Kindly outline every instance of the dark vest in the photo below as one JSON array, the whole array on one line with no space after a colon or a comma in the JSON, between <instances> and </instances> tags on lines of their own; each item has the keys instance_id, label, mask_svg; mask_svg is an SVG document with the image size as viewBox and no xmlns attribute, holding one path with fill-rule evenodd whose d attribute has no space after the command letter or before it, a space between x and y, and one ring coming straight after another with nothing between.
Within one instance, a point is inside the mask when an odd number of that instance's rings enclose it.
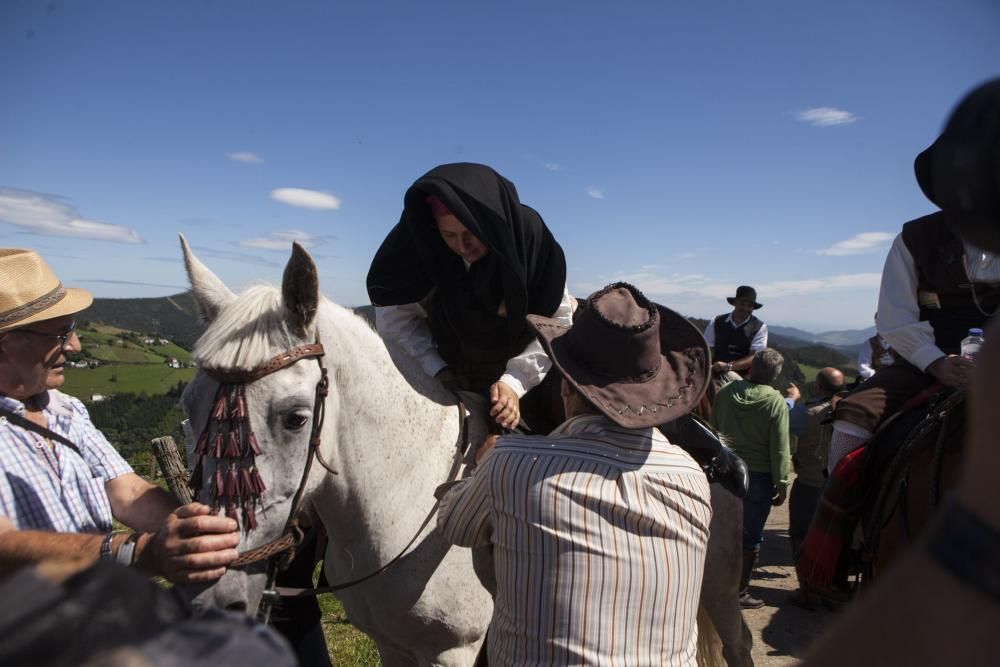
<instances>
[{"instance_id":1,"label":"dark vest","mask_svg":"<svg viewBox=\"0 0 1000 667\"><path fill-rule=\"evenodd\" d=\"M894 364L899 358L898 354L892 347L884 349L878 335L870 338L868 342L871 350L871 360L870 367L877 372L880 368ZM883 361L883 357L889 358Z\"/></svg>"},{"instance_id":2,"label":"dark vest","mask_svg":"<svg viewBox=\"0 0 1000 667\"><path fill-rule=\"evenodd\" d=\"M715 343L713 350L713 360L727 362L735 361L749 355L751 341L763 325L762 321L752 315L748 320L736 328L728 319L729 313L718 316L714 319L713 324Z\"/></svg>"},{"instance_id":3,"label":"dark vest","mask_svg":"<svg viewBox=\"0 0 1000 667\"><path fill-rule=\"evenodd\" d=\"M936 345L947 354L959 354L961 340L967 336L969 328L985 326L988 316L982 311L993 312L1000 303L1000 285L991 285L983 283L971 284L968 276L966 259L962 242L951 230L943 212L939 212L906 223L903 227L902 238L914 261L917 275L920 320L930 322L934 330Z\"/></svg>"}]
</instances>

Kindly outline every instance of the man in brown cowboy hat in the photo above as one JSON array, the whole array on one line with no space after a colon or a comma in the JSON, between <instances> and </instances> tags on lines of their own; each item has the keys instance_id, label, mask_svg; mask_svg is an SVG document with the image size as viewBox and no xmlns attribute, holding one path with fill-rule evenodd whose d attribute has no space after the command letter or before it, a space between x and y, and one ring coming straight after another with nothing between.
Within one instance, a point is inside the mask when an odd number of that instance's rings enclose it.
<instances>
[{"instance_id":1,"label":"man in brown cowboy hat","mask_svg":"<svg viewBox=\"0 0 1000 667\"><path fill-rule=\"evenodd\" d=\"M112 559L177 581L192 582L217 580L237 555L235 548L239 540L236 523L226 517L210 516L208 507L197 503L180 506L168 493L137 476L91 421L81 401L60 392L67 352L80 352L74 315L90 306L93 297L83 289L65 288L41 257L33 251L3 247L0 251L0 574L45 559L84 560ZM113 531L113 517L136 531Z\"/></svg>"},{"instance_id":2,"label":"man in brown cowboy hat","mask_svg":"<svg viewBox=\"0 0 1000 667\"><path fill-rule=\"evenodd\" d=\"M711 515L709 486L700 468L683 450L669 443L655 426L683 416L699 401L709 382L708 348L699 332L682 316L649 301L632 285L616 282L589 297L571 329L550 318L528 315L528 320L560 375L567 420L548 436L502 436L472 476L458 483L443 499L437 523L447 540L462 546L493 545L497 585L496 604L488 642L490 664L695 664L696 614Z\"/></svg>"},{"instance_id":3,"label":"man in brown cowboy hat","mask_svg":"<svg viewBox=\"0 0 1000 667\"><path fill-rule=\"evenodd\" d=\"M767 347L768 332L766 324L752 313L764 306L757 301L756 289L745 285L738 287L734 297L727 297L727 302L734 307L733 312L721 314L708 323L703 335L712 349L712 371L714 376L721 380L740 379L732 375L727 377L727 373L734 373L744 377L749 374L753 355Z\"/></svg>"}]
</instances>

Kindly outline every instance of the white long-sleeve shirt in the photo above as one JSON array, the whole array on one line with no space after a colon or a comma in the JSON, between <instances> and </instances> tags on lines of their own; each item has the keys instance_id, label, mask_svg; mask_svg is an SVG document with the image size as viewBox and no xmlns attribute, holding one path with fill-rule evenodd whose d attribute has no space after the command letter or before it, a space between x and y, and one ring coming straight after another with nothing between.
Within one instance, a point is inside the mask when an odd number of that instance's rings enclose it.
<instances>
[{"instance_id":1,"label":"white long-sleeve shirt","mask_svg":"<svg viewBox=\"0 0 1000 667\"><path fill-rule=\"evenodd\" d=\"M879 335L905 359L922 370L946 354L936 345L933 328L929 322L920 320L917 271L913 258L900 233L895 239L888 253L883 271L877 313L877 326ZM977 283L1000 283L1000 263L997 256L983 251L966 242L964 246L967 262L967 269L970 280Z\"/></svg>"},{"instance_id":2,"label":"white long-sleeve shirt","mask_svg":"<svg viewBox=\"0 0 1000 667\"><path fill-rule=\"evenodd\" d=\"M421 364L424 371L431 376L436 375L447 365L438 352L427 321L428 313L419 302L394 306L375 307L376 330L385 341L391 340L399 345ZM498 379L508 385L520 398L544 379L551 366L551 362L538 341L533 338L519 354L508 361L504 374ZM564 295L552 318L567 326L571 326L574 301L564 287Z\"/></svg>"}]
</instances>

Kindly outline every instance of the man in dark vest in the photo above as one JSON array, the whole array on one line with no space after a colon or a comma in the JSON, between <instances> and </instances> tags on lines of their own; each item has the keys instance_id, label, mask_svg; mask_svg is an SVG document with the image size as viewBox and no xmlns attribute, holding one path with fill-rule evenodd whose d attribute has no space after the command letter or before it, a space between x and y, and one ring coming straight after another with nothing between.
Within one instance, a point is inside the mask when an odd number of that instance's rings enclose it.
<instances>
[{"instance_id":1,"label":"man in dark vest","mask_svg":"<svg viewBox=\"0 0 1000 667\"><path fill-rule=\"evenodd\" d=\"M959 164L952 136L947 129L933 144L915 159L916 180L929 200L944 210L907 222L892 244L883 269L877 316L877 331L898 354L896 362L881 369L841 401L834 412L833 432L827 468L830 472L842 457L868 440L882 421L901 407L906 400L935 382L954 388L965 388L974 363L960 355L960 343L972 328L981 328L1000 306L1000 256L977 247L952 231L949 216L936 175L944 172L945 162Z\"/></svg>"},{"instance_id":2,"label":"man in dark vest","mask_svg":"<svg viewBox=\"0 0 1000 667\"><path fill-rule=\"evenodd\" d=\"M742 377L746 377L749 373L753 356L757 352L766 348L768 336L766 324L753 315L753 311L761 308L762 304L757 302L757 295L755 289L749 286L739 286L735 296L727 298L728 303L734 307L733 311L718 316L708 324L704 332L704 336L713 351L712 378L721 383ZM727 375L733 373L739 376Z\"/></svg>"}]
</instances>

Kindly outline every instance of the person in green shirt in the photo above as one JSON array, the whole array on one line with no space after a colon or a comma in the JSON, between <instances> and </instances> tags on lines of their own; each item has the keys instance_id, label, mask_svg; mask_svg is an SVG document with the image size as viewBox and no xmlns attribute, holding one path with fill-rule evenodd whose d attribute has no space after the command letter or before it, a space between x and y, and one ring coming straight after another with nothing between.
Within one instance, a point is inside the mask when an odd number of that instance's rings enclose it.
<instances>
[{"instance_id":1,"label":"person in green shirt","mask_svg":"<svg viewBox=\"0 0 1000 667\"><path fill-rule=\"evenodd\" d=\"M782 371L783 356L771 347L754 353L748 379L732 382L721 389L714 400L711 422L713 427L722 434L726 442L744 461L750 472L749 490L743 499L743 562L740 586L740 603L743 608L760 608L764 603L749 594L749 581L763 541L763 532L771 507L781 505L786 498L790 466L789 427L789 411L783 396L770 385Z\"/></svg>"}]
</instances>

